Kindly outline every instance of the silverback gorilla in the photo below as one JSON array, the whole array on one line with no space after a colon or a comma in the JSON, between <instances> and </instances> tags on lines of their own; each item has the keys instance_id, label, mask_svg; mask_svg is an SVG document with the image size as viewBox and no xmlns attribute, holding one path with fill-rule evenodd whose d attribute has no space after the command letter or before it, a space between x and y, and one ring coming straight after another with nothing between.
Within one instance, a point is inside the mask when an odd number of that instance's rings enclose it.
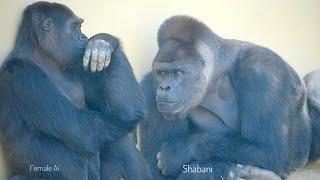
<instances>
[{"instance_id":1,"label":"silverback gorilla","mask_svg":"<svg viewBox=\"0 0 320 180\"><path fill-rule=\"evenodd\" d=\"M149 179L147 165L136 149L132 139L127 134L134 129L137 122L144 117L144 105L142 93L133 73L130 65L116 38L107 34L99 34L89 39L81 32L82 19L78 17L67 7L58 3L38 2L27 7L24 11L14 48L0 69L0 126L1 138L10 172L10 179L95 179ZM52 170L36 170L48 166ZM85 70L90 62L91 70Z\"/></svg>"},{"instance_id":2,"label":"silverback gorilla","mask_svg":"<svg viewBox=\"0 0 320 180\"><path fill-rule=\"evenodd\" d=\"M247 42L222 38L215 34L204 24L190 17L184 16L175 16L165 21L161 26L158 32L158 42L159 50L153 62L153 72L146 75L141 85L146 97L148 111L144 122L139 125L138 146L150 165L151 171L155 179L271 179L285 178L289 172L304 166L308 162L311 140L310 120L307 107L307 98L303 84L294 70L280 57L269 49ZM319 139L313 139L314 143L319 143Z\"/></svg>"}]
</instances>

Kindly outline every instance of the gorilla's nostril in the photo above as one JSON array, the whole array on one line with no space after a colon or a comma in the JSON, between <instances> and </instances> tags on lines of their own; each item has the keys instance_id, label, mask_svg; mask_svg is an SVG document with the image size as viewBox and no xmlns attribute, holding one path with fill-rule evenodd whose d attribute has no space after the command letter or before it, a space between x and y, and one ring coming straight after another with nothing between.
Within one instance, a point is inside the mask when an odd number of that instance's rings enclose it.
<instances>
[{"instance_id":1,"label":"gorilla's nostril","mask_svg":"<svg viewBox=\"0 0 320 180\"><path fill-rule=\"evenodd\" d=\"M164 91L167 91L168 92L172 90L173 89L172 86L168 85L161 85L159 88Z\"/></svg>"}]
</instances>

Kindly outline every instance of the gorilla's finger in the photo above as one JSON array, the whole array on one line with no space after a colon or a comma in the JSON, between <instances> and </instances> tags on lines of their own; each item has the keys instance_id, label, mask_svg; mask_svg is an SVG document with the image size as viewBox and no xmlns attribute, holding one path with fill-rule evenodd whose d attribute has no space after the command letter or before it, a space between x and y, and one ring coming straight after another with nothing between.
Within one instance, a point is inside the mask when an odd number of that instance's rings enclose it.
<instances>
[{"instance_id":1,"label":"gorilla's finger","mask_svg":"<svg viewBox=\"0 0 320 180\"><path fill-rule=\"evenodd\" d=\"M104 67L106 62L106 50L104 49L99 49L98 61L96 62L98 62L97 67L97 71L101 71Z\"/></svg>"},{"instance_id":2,"label":"gorilla's finger","mask_svg":"<svg viewBox=\"0 0 320 180\"><path fill-rule=\"evenodd\" d=\"M246 176L246 174L247 174L243 165L237 164L237 165L232 167L229 172L229 178L232 179L237 179L237 178Z\"/></svg>"},{"instance_id":3,"label":"gorilla's finger","mask_svg":"<svg viewBox=\"0 0 320 180\"><path fill-rule=\"evenodd\" d=\"M167 175L168 175L167 171L163 169L162 172L162 174L166 176Z\"/></svg>"},{"instance_id":4,"label":"gorilla's finger","mask_svg":"<svg viewBox=\"0 0 320 180\"><path fill-rule=\"evenodd\" d=\"M238 178L235 179L237 180L245 180L247 179L243 178L238 177Z\"/></svg>"},{"instance_id":5,"label":"gorilla's finger","mask_svg":"<svg viewBox=\"0 0 320 180\"><path fill-rule=\"evenodd\" d=\"M95 45L99 47L108 47L109 46L109 42L106 41L101 39L98 39L94 41Z\"/></svg>"},{"instance_id":6,"label":"gorilla's finger","mask_svg":"<svg viewBox=\"0 0 320 180\"><path fill-rule=\"evenodd\" d=\"M89 63L91 54L91 48L86 48L83 59L83 66L86 71L88 68Z\"/></svg>"},{"instance_id":7,"label":"gorilla's finger","mask_svg":"<svg viewBox=\"0 0 320 180\"><path fill-rule=\"evenodd\" d=\"M163 165L162 161L160 159L157 163L157 166L160 170L163 169L164 166Z\"/></svg>"},{"instance_id":8,"label":"gorilla's finger","mask_svg":"<svg viewBox=\"0 0 320 180\"><path fill-rule=\"evenodd\" d=\"M91 57L91 71L94 72L95 72L97 68L97 64L98 54L99 52L97 48L95 48L92 50Z\"/></svg>"},{"instance_id":9,"label":"gorilla's finger","mask_svg":"<svg viewBox=\"0 0 320 180\"><path fill-rule=\"evenodd\" d=\"M162 155L161 152L158 152L156 158L157 156L157 160L160 160Z\"/></svg>"},{"instance_id":10,"label":"gorilla's finger","mask_svg":"<svg viewBox=\"0 0 320 180\"><path fill-rule=\"evenodd\" d=\"M240 164L236 164L236 167L239 168L244 168L244 166Z\"/></svg>"},{"instance_id":11,"label":"gorilla's finger","mask_svg":"<svg viewBox=\"0 0 320 180\"><path fill-rule=\"evenodd\" d=\"M111 59L111 57L112 49L110 48L108 48L106 52L106 59L105 63L104 68L107 68L110 63Z\"/></svg>"},{"instance_id":12,"label":"gorilla's finger","mask_svg":"<svg viewBox=\"0 0 320 180\"><path fill-rule=\"evenodd\" d=\"M258 178L262 180L279 180L281 179L277 174L272 171L252 166L247 166L250 168L247 171L248 176L252 178L250 179Z\"/></svg>"}]
</instances>

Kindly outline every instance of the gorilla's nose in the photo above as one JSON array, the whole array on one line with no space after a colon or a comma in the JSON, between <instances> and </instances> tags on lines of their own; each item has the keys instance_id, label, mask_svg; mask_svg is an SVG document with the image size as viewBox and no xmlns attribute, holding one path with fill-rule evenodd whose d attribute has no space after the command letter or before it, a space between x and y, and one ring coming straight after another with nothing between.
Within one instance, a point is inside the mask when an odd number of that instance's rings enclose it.
<instances>
[{"instance_id":1,"label":"gorilla's nose","mask_svg":"<svg viewBox=\"0 0 320 180\"><path fill-rule=\"evenodd\" d=\"M161 92L172 93L173 91L173 86L169 84L165 84L167 85L161 85L159 86L159 90L163 91Z\"/></svg>"},{"instance_id":2,"label":"gorilla's nose","mask_svg":"<svg viewBox=\"0 0 320 180\"><path fill-rule=\"evenodd\" d=\"M85 48L88 42L88 40L87 36L83 35L81 35L80 34L78 43L80 48Z\"/></svg>"}]
</instances>

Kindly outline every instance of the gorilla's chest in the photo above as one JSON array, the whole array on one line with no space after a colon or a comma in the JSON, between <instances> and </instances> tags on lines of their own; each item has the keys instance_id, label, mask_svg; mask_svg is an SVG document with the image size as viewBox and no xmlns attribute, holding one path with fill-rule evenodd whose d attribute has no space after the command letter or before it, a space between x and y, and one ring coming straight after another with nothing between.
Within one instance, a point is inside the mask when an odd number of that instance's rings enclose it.
<instances>
[{"instance_id":1,"label":"gorilla's chest","mask_svg":"<svg viewBox=\"0 0 320 180\"><path fill-rule=\"evenodd\" d=\"M57 87L63 96L64 96L72 103L76 106L80 107L84 105L84 90L81 81L77 79L73 78L69 78L58 75L52 78L54 78L54 81Z\"/></svg>"},{"instance_id":2,"label":"gorilla's chest","mask_svg":"<svg viewBox=\"0 0 320 180\"><path fill-rule=\"evenodd\" d=\"M211 89L209 90L201 104L196 107L189 112L188 116L197 127L203 130L208 130L211 132L215 132L220 133L218 132L234 131L238 131L240 128L240 123L238 119L238 105L236 99L236 95L230 80L228 76L224 76L216 81Z\"/></svg>"}]
</instances>

